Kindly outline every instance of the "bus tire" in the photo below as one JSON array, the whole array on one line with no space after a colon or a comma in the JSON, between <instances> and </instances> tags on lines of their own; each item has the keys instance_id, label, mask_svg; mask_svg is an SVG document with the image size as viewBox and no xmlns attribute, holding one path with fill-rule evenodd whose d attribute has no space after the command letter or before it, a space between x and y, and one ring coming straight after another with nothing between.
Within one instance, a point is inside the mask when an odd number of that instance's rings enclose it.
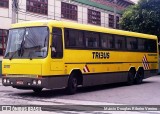
<instances>
[{"instance_id":1,"label":"bus tire","mask_svg":"<svg viewBox=\"0 0 160 114\"><path fill-rule=\"evenodd\" d=\"M66 87L67 94L70 94L71 95L76 93L77 89L78 81L76 77L72 74L71 74L69 78L67 88Z\"/></svg>"},{"instance_id":2,"label":"bus tire","mask_svg":"<svg viewBox=\"0 0 160 114\"><path fill-rule=\"evenodd\" d=\"M135 71L134 70L130 70L128 73L127 85L133 85L135 80Z\"/></svg>"},{"instance_id":3,"label":"bus tire","mask_svg":"<svg viewBox=\"0 0 160 114\"><path fill-rule=\"evenodd\" d=\"M137 71L135 80L135 84L141 84L144 78L144 71L142 70L138 70L140 71Z\"/></svg>"},{"instance_id":4,"label":"bus tire","mask_svg":"<svg viewBox=\"0 0 160 114\"><path fill-rule=\"evenodd\" d=\"M40 93L42 90L42 88L35 88L32 90L36 93Z\"/></svg>"}]
</instances>

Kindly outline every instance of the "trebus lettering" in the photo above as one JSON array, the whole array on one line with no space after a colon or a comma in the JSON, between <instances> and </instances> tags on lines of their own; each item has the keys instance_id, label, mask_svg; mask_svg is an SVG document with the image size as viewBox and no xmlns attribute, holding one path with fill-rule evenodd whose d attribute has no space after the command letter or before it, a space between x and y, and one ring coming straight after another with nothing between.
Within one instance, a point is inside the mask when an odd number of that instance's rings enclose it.
<instances>
[{"instance_id":1,"label":"trebus lettering","mask_svg":"<svg viewBox=\"0 0 160 114\"><path fill-rule=\"evenodd\" d=\"M93 58L94 59L109 59L110 57L110 53L108 52L92 52Z\"/></svg>"}]
</instances>

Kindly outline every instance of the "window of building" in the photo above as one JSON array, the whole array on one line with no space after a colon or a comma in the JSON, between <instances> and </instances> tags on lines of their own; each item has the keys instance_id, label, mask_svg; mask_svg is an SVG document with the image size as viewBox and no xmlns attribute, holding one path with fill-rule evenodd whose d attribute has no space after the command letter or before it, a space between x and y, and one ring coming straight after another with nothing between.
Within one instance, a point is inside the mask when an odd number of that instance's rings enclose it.
<instances>
[{"instance_id":1,"label":"window of building","mask_svg":"<svg viewBox=\"0 0 160 114\"><path fill-rule=\"evenodd\" d=\"M4 55L7 43L8 30L0 29L0 56L3 56Z\"/></svg>"},{"instance_id":2,"label":"window of building","mask_svg":"<svg viewBox=\"0 0 160 114\"><path fill-rule=\"evenodd\" d=\"M101 13L98 11L93 10L89 9L88 10L88 23L97 25L101 25Z\"/></svg>"},{"instance_id":3,"label":"window of building","mask_svg":"<svg viewBox=\"0 0 160 114\"><path fill-rule=\"evenodd\" d=\"M110 14L109 15L109 27L114 28L114 15ZM120 27L119 23L120 19L120 17L118 16L116 16L116 28L119 29Z\"/></svg>"},{"instance_id":4,"label":"window of building","mask_svg":"<svg viewBox=\"0 0 160 114\"><path fill-rule=\"evenodd\" d=\"M67 19L73 20L77 20L78 16L77 15L77 6L72 4L61 2L61 17Z\"/></svg>"},{"instance_id":5,"label":"window of building","mask_svg":"<svg viewBox=\"0 0 160 114\"><path fill-rule=\"evenodd\" d=\"M48 15L48 0L27 0L27 7L26 5L27 9L26 7L27 11L40 14L47 15Z\"/></svg>"},{"instance_id":6,"label":"window of building","mask_svg":"<svg viewBox=\"0 0 160 114\"><path fill-rule=\"evenodd\" d=\"M119 23L120 19L117 15L116 18L116 28L119 29L120 27Z\"/></svg>"},{"instance_id":7,"label":"window of building","mask_svg":"<svg viewBox=\"0 0 160 114\"><path fill-rule=\"evenodd\" d=\"M0 7L9 8L9 0L0 0Z\"/></svg>"},{"instance_id":8,"label":"window of building","mask_svg":"<svg viewBox=\"0 0 160 114\"><path fill-rule=\"evenodd\" d=\"M114 28L114 15L109 14L109 27Z\"/></svg>"}]
</instances>

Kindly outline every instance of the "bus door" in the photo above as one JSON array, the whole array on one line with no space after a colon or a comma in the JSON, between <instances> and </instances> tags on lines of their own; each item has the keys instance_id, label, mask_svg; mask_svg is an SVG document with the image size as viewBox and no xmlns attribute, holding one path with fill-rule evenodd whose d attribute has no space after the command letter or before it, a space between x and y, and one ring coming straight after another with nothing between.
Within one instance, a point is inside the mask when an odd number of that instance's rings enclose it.
<instances>
[{"instance_id":1,"label":"bus door","mask_svg":"<svg viewBox=\"0 0 160 114\"><path fill-rule=\"evenodd\" d=\"M63 55L63 45L62 34L62 30L63 29L54 27L52 30L52 38L51 42L52 40L51 47L51 59L52 57L51 64L51 71L54 71L54 73L61 74L63 73L64 75L64 70Z\"/></svg>"}]
</instances>

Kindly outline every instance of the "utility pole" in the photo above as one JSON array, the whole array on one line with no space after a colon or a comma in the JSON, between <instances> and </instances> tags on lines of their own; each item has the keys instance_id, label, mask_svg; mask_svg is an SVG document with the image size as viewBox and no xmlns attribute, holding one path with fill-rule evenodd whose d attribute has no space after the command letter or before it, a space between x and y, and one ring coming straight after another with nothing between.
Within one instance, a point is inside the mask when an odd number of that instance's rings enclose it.
<instances>
[{"instance_id":1,"label":"utility pole","mask_svg":"<svg viewBox=\"0 0 160 114\"><path fill-rule=\"evenodd\" d=\"M117 19L116 21L117 13L117 0L114 0L114 28L116 28L116 27Z\"/></svg>"},{"instance_id":2,"label":"utility pole","mask_svg":"<svg viewBox=\"0 0 160 114\"><path fill-rule=\"evenodd\" d=\"M12 0L12 23L14 23L18 22L18 6L19 8L18 4L18 0Z\"/></svg>"}]
</instances>

